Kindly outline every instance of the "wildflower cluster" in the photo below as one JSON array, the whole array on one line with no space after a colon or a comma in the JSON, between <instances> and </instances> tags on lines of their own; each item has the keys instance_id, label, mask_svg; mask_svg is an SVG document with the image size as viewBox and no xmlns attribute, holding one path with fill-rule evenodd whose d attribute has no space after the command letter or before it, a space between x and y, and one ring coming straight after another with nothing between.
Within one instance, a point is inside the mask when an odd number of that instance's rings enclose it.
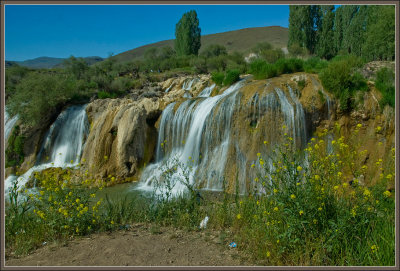
<instances>
[{"instance_id":1,"label":"wildflower cluster","mask_svg":"<svg viewBox=\"0 0 400 271\"><path fill-rule=\"evenodd\" d=\"M39 173L35 173L34 178L37 184L37 192L27 194L33 203L33 211L42 222L52 226L54 231L67 234L85 234L92 231L97 227L99 218L98 209L101 204L101 200L94 202L96 195L94 189L90 188L94 180L84 178L77 183L79 181L73 181L72 174L70 169L52 168Z\"/></svg>"},{"instance_id":2,"label":"wildflower cluster","mask_svg":"<svg viewBox=\"0 0 400 271\"><path fill-rule=\"evenodd\" d=\"M276 259L297 250L306 252L310 247L319 247L324 254L328 248L332 263L337 263L334 257L349 258L355 261L367 252L374 261L382 255L394 252L394 242L389 244L384 240L394 240L393 227L381 229L382 225L387 225L387 219L394 225L394 201L393 192L388 188L394 180L394 154L387 159L379 158L371 171L381 171L381 179L377 182L372 182L373 175L367 173L368 167L360 161L365 152L358 143L357 135L363 126L359 123L350 136L346 138L331 130L318 131L303 151L296 151L288 134L284 132L284 141L269 157L263 157L259 152L257 156L260 167L252 167L252 170L262 169L254 180L254 191L240 204L235 222L236 230L243 237L242 242L249 247L259 247L258 256L271 263ZM349 241L354 239L361 240L360 243ZM385 246L385 252L376 248ZM384 232L377 233L378 228ZM343 251L344 246L347 250Z\"/></svg>"}]
</instances>

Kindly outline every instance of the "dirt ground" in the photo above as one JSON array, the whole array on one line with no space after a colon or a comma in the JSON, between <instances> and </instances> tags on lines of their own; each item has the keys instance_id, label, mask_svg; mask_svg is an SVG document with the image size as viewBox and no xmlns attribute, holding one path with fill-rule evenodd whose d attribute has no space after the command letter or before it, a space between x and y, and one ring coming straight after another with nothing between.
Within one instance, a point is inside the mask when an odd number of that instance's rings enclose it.
<instances>
[{"instance_id":1,"label":"dirt ground","mask_svg":"<svg viewBox=\"0 0 400 271\"><path fill-rule=\"evenodd\" d=\"M207 230L191 232L169 228L161 228L140 224L130 225L129 230L122 230L109 233L100 233L78 238L61 244L47 244L33 252L27 256L19 258L10 257L6 258L5 266L12 266L250 266L249 262L237 248L230 248L228 240L218 232Z\"/></svg>"}]
</instances>

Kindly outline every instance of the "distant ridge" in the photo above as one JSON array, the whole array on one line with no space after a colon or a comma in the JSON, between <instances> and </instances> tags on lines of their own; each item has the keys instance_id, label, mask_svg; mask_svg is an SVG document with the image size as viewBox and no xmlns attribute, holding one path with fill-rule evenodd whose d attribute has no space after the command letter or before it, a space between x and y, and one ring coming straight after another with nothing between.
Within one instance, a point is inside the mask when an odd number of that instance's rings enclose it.
<instances>
[{"instance_id":1,"label":"distant ridge","mask_svg":"<svg viewBox=\"0 0 400 271\"><path fill-rule=\"evenodd\" d=\"M47 57L43 56L45 57L40 57L33 59L22 61L12 61L6 60L6 67L9 67L13 65L18 64L18 65L30 68L38 69L45 68L51 68L62 67L64 60L68 59L66 58L61 58ZM97 62L104 60L103 58L96 56L92 56L90 57L84 57L85 61L90 65L91 65Z\"/></svg>"},{"instance_id":2,"label":"distant ridge","mask_svg":"<svg viewBox=\"0 0 400 271\"><path fill-rule=\"evenodd\" d=\"M259 42L270 42L274 47L281 48L286 47L288 39L288 29L280 26L269 26L265 27L260 27L248 28L206 35L201 37L201 44L200 53L207 45L214 44L219 44L225 46L229 52L236 51L240 51L244 52L248 51ZM142 46L113 56L116 60L123 62L143 58L145 52L147 48L161 48L165 46L169 46L174 47L174 40L172 39L158 42Z\"/></svg>"}]
</instances>

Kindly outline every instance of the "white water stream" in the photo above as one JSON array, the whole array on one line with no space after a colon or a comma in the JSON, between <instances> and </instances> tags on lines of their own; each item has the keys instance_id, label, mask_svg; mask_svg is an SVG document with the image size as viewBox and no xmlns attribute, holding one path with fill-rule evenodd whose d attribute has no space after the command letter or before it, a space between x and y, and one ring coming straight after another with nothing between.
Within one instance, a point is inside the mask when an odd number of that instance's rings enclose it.
<instances>
[{"instance_id":1,"label":"white water stream","mask_svg":"<svg viewBox=\"0 0 400 271\"><path fill-rule=\"evenodd\" d=\"M5 181L5 192L6 194L13 185L15 181L18 181L18 188L26 184L33 172L43 170L52 167L71 167L75 166L79 163L81 154L83 149L83 145L88 133L88 122L85 110L86 106L71 106L62 112L50 127L46 135L37 158L36 165L20 176L10 175Z\"/></svg>"}]
</instances>

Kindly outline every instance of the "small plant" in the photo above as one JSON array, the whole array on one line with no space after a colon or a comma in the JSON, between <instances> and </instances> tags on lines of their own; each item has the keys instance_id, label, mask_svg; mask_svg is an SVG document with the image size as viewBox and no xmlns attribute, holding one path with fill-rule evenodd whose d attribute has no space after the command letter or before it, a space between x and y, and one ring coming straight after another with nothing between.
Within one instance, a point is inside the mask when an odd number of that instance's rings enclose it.
<instances>
[{"instance_id":1,"label":"small plant","mask_svg":"<svg viewBox=\"0 0 400 271\"><path fill-rule=\"evenodd\" d=\"M225 76L223 72L214 72L211 74L211 78L217 85L221 86L223 83Z\"/></svg>"},{"instance_id":2,"label":"small plant","mask_svg":"<svg viewBox=\"0 0 400 271\"><path fill-rule=\"evenodd\" d=\"M238 81L239 81L240 77L240 72L237 70L228 70L226 73L225 79L223 80L223 84L226 86L232 85L234 83Z\"/></svg>"},{"instance_id":3,"label":"small plant","mask_svg":"<svg viewBox=\"0 0 400 271\"><path fill-rule=\"evenodd\" d=\"M395 76L394 71L389 69L385 67L385 68L380 69L377 73L376 82L376 88L381 92L383 97L382 98L380 102L380 103L383 108L386 104L392 107L395 107L395 88L394 84L395 80Z\"/></svg>"}]
</instances>

